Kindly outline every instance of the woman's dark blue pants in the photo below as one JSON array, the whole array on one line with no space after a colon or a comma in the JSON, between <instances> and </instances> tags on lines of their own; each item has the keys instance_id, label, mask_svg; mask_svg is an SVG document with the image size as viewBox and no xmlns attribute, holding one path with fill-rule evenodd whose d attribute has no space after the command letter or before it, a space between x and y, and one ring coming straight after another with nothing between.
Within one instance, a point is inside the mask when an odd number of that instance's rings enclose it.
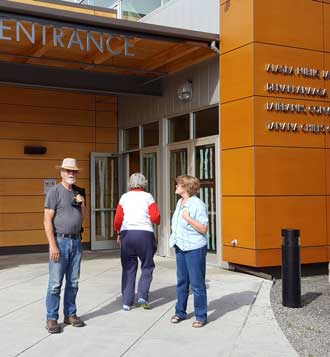
<instances>
[{"instance_id":1,"label":"woman's dark blue pants","mask_svg":"<svg viewBox=\"0 0 330 357\"><path fill-rule=\"evenodd\" d=\"M138 257L141 262L141 275L139 280L137 292L138 294L138 298L142 298L148 302L150 287L155 266L153 258L156 251L156 244L154 234L153 232L140 230L125 230L121 232L121 253L122 275L122 288L123 304L130 306L134 304L136 276L138 265Z\"/></svg>"}]
</instances>

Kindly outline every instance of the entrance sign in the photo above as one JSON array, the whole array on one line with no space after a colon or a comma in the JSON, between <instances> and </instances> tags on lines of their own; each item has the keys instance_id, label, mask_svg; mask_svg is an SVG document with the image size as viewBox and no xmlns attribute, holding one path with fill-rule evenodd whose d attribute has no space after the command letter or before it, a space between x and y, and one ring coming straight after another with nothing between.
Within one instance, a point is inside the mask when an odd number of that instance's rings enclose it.
<instances>
[{"instance_id":1,"label":"entrance sign","mask_svg":"<svg viewBox=\"0 0 330 357\"><path fill-rule=\"evenodd\" d=\"M82 51L88 52L95 49L101 53L107 52L114 56L123 55L128 57L136 55L130 51L135 45L129 42L130 37L123 35L93 31L65 26L58 26L41 24L37 22L5 18L0 16L0 41L21 42L27 40L32 44L36 44L36 39L41 39L41 46L49 46L50 43L55 48L71 49L73 47L78 47Z\"/></svg>"}]
</instances>

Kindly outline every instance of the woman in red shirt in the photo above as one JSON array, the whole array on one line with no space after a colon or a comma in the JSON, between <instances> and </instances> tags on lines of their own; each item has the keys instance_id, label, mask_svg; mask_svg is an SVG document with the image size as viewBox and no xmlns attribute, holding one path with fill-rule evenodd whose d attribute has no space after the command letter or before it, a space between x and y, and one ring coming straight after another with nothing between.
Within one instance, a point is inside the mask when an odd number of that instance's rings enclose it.
<instances>
[{"instance_id":1,"label":"woman in red shirt","mask_svg":"<svg viewBox=\"0 0 330 357\"><path fill-rule=\"evenodd\" d=\"M132 307L134 303L135 293L135 285L138 262L138 257L141 262L141 275L138 285L138 304L142 306L146 309L150 309L149 301L149 293L153 271L155 266L153 258L156 251L156 242L153 228L153 224L160 225L160 213L157 205L152 195L145 191L147 185L147 181L142 173L135 173L130 176L128 184L129 191L121 196L116 212L114 223L114 227L118 234L117 242L121 247L122 283L123 309L128 312Z\"/></svg>"}]
</instances>

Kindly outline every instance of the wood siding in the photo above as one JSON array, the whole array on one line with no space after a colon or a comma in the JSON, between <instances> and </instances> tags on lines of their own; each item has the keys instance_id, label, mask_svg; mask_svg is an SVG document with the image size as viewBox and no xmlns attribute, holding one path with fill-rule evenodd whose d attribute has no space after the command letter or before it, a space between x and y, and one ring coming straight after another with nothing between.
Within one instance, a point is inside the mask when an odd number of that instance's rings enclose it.
<instances>
[{"instance_id":1,"label":"wood siding","mask_svg":"<svg viewBox=\"0 0 330 357\"><path fill-rule=\"evenodd\" d=\"M101 96L57 91L29 89L10 86L0 86L0 247L9 247L48 244L43 228L43 217L44 197L43 186L45 178L56 178L59 182L59 171L54 167L61 162L64 157L74 157L78 159L79 165L82 169L78 178L78 185L86 188L88 208L90 203L90 152L117 152L117 98L113 96ZM24 155L24 145L44 146L48 149L46 155ZM84 229L83 242L90 242L90 217L84 222Z\"/></svg>"}]
</instances>

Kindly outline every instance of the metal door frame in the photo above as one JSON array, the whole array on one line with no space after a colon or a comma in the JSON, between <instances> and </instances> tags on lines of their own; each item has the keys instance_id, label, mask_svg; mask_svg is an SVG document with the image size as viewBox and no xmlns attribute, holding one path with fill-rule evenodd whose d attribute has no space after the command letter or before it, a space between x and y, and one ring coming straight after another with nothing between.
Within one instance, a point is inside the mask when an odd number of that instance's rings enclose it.
<instances>
[{"instance_id":1,"label":"metal door frame","mask_svg":"<svg viewBox=\"0 0 330 357\"><path fill-rule=\"evenodd\" d=\"M217 136L213 136L195 139L191 141L192 153L192 159L193 157L192 166L192 172L196 173L196 166L195 148L199 146L213 144L215 145L215 175L216 205L216 238L217 236L216 243L217 247L216 254L211 253L207 254L207 263L214 265L222 265L222 223L221 219L222 215L221 198L221 186L220 159L220 149L219 136L215 135Z\"/></svg>"},{"instance_id":2,"label":"metal door frame","mask_svg":"<svg viewBox=\"0 0 330 357\"><path fill-rule=\"evenodd\" d=\"M194 158L192 158L193 152L191 144L191 140L173 143L167 145L166 154L166 174L165 183L166 181L165 190L165 195L166 199L164 200L165 206L164 233L167 256L175 257L175 253L173 248L170 248L168 243L171 231L171 224L170 201L171 194L170 189L170 155L171 151L181 149L187 149L187 174L191 175L193 171L192 163Z\"/></svg>"},{"instance_id":3,"label":"metal door frame","mask_svg":"<svg viewBox=\"0 0 330 357\"><path fill-rule=\"evenodd\" d=\"M161 183L160 182L160 171L161 167L160 162L160 151L159 146L152 146L148 147L142 148L140 150L140 163L141 173L143 173L143 158L144 154L156 154L156 173L157 197L154 197L155 200L157 204L161 211L161 203L163 198L161 189L160 188ZM158 246L156 254L161 255L163 251L163 247L164 241L162 238L161 233L161 226L163 224L162 219L162 213L161 216L161 225L156 227L157 231L157 235L158 242L157 246Z\"/></svg>"},{"instance_id":4,"label":"metal door frame","mask_svg":"<svg viewBox=\"0 0 330 357\"><path fill-rule=\"evenodd\" d=\"M222 231L221 216L222 218L221 209L221 191L220 154L219 150L220 146L218 134L209 137L194 139L181 142L168 144L166 152L166 177L165 202L165 226L164 230L165 244L167 248L167 255L171 257L175 257L174 249L169 248L168 242L171 230L170 199L170 156L170 152L173 150L187 148L187 175L194 175L196 169L195 148L202 145L215 144L215 175L216 203L216 230L217 240L216 238L217 249L216 254L207 254L207 264L218 265L218 266L222 264Z\"/></svg>"},{"instance_id":5,"label":"metal door frame","mask_svg":"<svg viewBox=\"0 0 330 357\"><path fill-rule=\"evenodd\" d=\"M117 249L118 247L116 241L101 241L97 242L95 234L96 232L96 220L95 213L98 211L114 211L114 208L100 209L95 208L95 201L96 196L95 187L96 184L95 179L95 163L97 157L108 158L119 158L118 163L119 165L118 170L119 178L118 176L119 188L119 197L124 192L125 174L125 162L123 159L123 155L119 153L104 153L92 152L90 156L90 173L91 181L90 179L91 195L91 200L90 204L91 210L90 214L91 226L91 250Z\"/></svg>"}]
</instances>

